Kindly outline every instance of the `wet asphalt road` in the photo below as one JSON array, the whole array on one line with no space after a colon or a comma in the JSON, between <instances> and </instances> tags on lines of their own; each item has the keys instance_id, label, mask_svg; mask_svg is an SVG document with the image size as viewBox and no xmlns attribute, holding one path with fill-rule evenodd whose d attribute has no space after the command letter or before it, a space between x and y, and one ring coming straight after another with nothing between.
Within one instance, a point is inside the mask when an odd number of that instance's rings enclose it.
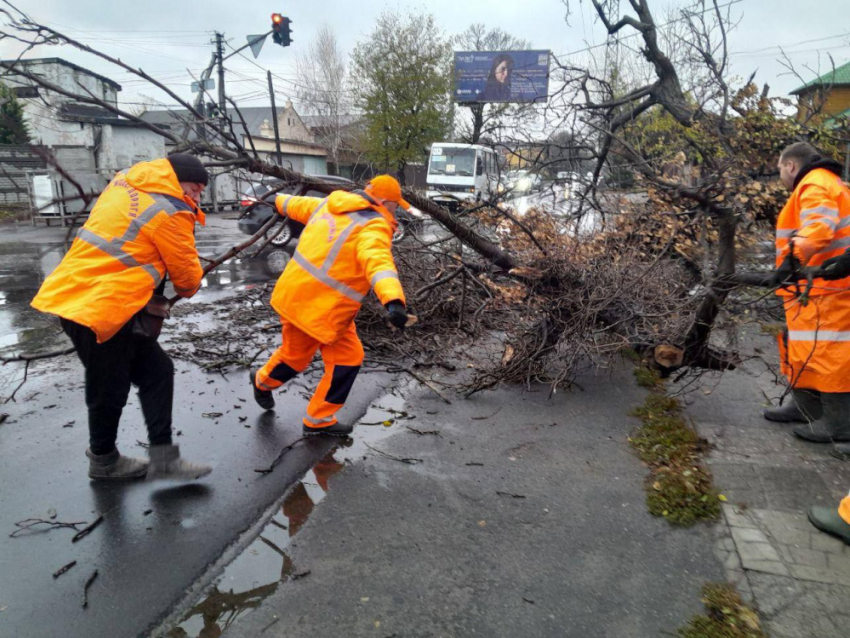
<instances>
[{"instance_id":1,"label":"wet asphalt road","mask_svg":"<svg viewBox=\"0 0 850 638\"><path fill-rule=\"evenodd\" d=\"M332 442L317 438L297 444L269 475L254 471L268 466L283 448L300 438L300 417L307 402L299 389L278 396L278 409L264 415L254 403L244 369L223 376L206 374L193 365L176 360L174 431L185 457L211 463L215 472L193 485L141 482L109 486L88 481L85 454L87 434L81 367L74 355L31 364L27 381L11 403L0 404L0 412L9 414L0 429L0 636L35 638L61 636L95 638L145 635L195 587L210 582L209 568L227 551L236 551L251 539L242 535L332 448ZM62 231L3 228L0 243L0 353L33 352L66 344L55 324L27 307L36 289L63 255ZM263 258L231 261L209 278L195 300L206 303L232 289L273 279ZM134 391L126 407L119 436L119 450L141 456L146 434ZM343 416L355 420L390 380L381 374L367 374L359 378ZM198 236L200 253L213 256L239 238L233 221L216 218ZM18 521L34 518L57 522L92 522L101 514L104 521L86 537L73 544L74 531L68 528L26 532L10 539ZM1 371L0 396L8 396L21 379L22 365L14 364ZM83 609L85 584L96 570L98 575L88 590L88 606ZM77 565L56 579L51 574L74 560Z\"/></svg>"}]
</instances>

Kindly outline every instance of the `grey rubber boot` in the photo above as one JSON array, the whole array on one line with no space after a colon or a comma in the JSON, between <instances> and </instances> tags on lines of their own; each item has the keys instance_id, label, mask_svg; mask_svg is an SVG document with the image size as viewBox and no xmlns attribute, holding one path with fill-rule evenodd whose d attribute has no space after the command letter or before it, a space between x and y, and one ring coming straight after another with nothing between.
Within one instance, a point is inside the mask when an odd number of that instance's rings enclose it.
<instances>
[{"instance_id":1,"label":"grey rubber boot","mask_svg":"<svg viewBox=\"0 0 850 638\"><path fill-rule=\"evenodd\" d=\"M834 457L840 460L845 461L850 461L850 443L835 443L830 453Z\"/></svg>"},{"instance_id":2,"label":"grey rubber boot","mask_svg":"<svg viewBox=\"0 0 850 638\"><path fill-rule=\"evenodd\" d=\"M763 415L766 420L778 423L808 423L809 421L799 408L793 397L788 397L781 406L767 408L763 411Z\"/></svg>"},{"instance_id":3,"label":"grey rubber boot","mask_svg":"<svg viewBox=\"0 0 850 638\"><path fill-rule=\"evenodd\" d=\"M812 506L808 512L809 521L820 530L838 538L850 545L850 523L848 523L839 515L837 507L832 507Z\"/></svg>"},{"instance_id":4,"label":"grey rubber boot","mask_svg":"<svg viewBox=\"0 0 850 638\"><path fill-rule=\"evenodd\" d=\"M820 420L823 416L822 393L816 390L798 389L794 389L791 393L791 398L799 413L803 423L810 423Z\"/></svg>"},{"instance_id":5,"label":"grey rubber boot","mask_svg":"<svg viewBox=\"0 0 850 638\"><path fill-rule=\"evenodd\" d=\"M793 430L794 434L800 438L814 443L850 443L850 393L821 393L820 400L823 416L810 424L797 426ZM801 409L806 412L805 407L800 405ZM798 392L795 390L795 400Z\"/></svg>"},{"instance_id":6,"label":"grey rubber boot","mask_svg":"<svg viewBox=\"0 0 850 638\"><path fill-rule=\"evenodd\" d=\"M148 470L149 465L148 460L124 456L116 449L106 455L95 455L88 448L85 453L89 460L89 478L97 480L112 480L116 481L137 479L144 477Z\"/></svg>"},{"instance_id":7,"label":"grey rubber boot","mask_svg":"<svg viewBox=\"0 0 850 638\"><path fill-rule=\"evenodd\" d=\"M147 475L147 481L162 480L194 480L207 475L212 471L211 466L198 463L193 463L181 458L178 445L153 445L149 447L150 464Z\"/></svg>"}]
</instances>

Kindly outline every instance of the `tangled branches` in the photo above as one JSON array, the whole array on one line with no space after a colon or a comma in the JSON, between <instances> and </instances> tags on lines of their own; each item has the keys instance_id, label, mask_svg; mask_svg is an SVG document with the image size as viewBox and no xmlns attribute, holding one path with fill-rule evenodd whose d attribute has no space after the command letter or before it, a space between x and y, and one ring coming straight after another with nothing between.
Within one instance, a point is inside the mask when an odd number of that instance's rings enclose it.
<instances>
[{"instance_id":1,"label":"tangled branches","mask_svg":"<svg viewBox=\"0 0 850 638\"><path fill-rule=\"evenodd\" d=\"M571 251L560 251L539 265L542 275L538 283L532 286L525 304L527 311L518 325L505 336L502 352L464 388L468 395L504 383L547 383L554 389L570 384L580 372L588 367L604 366L626 347L641 351L665 343L674 344L681 339L692 319L695 302L685 282L687 278L682 263L670 260L646 261L636 246L617 246L614 254L605 249L605 241L585 245L575 241Z\"/></svg>"},{"instance_id":2,"label":"tangled branches","mask_svg":"<svg viewBox=\"0 0 850 638\"><path fill-rule=\"evenodd\" d=\"M223 372L232 367L248 367L266 351L273 342L280 328L278 317L268 304L271 288L270 283L240 292L233 296L209 303L192 303L175 306L172 312L175 316L186 320L180 329L168 335L169 351L174 357L193 362L208 372Z\"/></svg>"}]
</instances>

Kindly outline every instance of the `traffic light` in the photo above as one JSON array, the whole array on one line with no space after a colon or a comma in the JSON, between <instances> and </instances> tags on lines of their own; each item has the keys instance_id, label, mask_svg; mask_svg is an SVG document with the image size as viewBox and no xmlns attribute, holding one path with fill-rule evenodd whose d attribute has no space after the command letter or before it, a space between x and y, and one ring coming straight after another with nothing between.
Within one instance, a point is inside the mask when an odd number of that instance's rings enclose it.
<instances>
[{"instance_id":1,"label":"traffic light","mask_svg":"<svg viewBox=\"0 0 850 638\"><path fill-rule=\"evenodd\" d=\"M291 35L291 25L292 21L287 17L285 17L278 13L274 13L272 16L272 25L273 39L274 43L283 46L290 46L292 42Z\"/></svg>"}]
</instances>

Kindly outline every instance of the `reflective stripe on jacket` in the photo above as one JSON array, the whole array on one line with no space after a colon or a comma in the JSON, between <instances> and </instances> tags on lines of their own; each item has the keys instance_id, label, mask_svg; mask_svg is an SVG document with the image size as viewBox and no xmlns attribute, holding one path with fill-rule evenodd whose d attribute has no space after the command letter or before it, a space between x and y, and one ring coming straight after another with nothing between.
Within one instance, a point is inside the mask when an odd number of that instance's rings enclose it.
<instances>
[{"instance_id":1,"label":"reflective stripe on jacket","mask_svg":"<svg viewBox=\"0 0 850 638\"><path fill-rule=\"evenodd\" d=\"M808 172L798 183L778 218L776 233L776 264L778 268L788 253L790 242L794 243L795 254L805 266L817 267L830 258L842 254L850 245L850 191L837 175L824 168L817 168ZM850 277L837 281L827 282L821 279L816 280L810 295L827 294L850 287ZM794 290L780 289L779 294L786 297L793 296Z\"/></svg>"},{"instance_id":2,"label":"reflective stripe on jacket","mask_svg":"<svg viewBox=\"0 0 850 638\"><path fill-rule=\"evenodd\" d=\"M206 223L204 215L183 193L173 169L166 158L134 165L126 174L118 173L99 197L88 219L60 264L46 279L32 303L33 308L85 325L94 331L100 344L107 341L135 314L144 307L167 272L177 293L183 296L192 296L200 286L202 271L194 239L194 222Z\"/></svg>"},{"instance_id":3,"label":"reflective stripe on jacket","mask_svg":"<svg viewBox=\"0 0 850 638\"><path fill-rule=\"evenodd\" d=\"M382 304L398 299L404 303L405 299L391 252L391 241L397 222L388 211L362 192L335 191L325 199L280 195L275 200L279 212L305 225L295 252L273 291L271 305L282 317L322 343L333 343L344 333L357 314L363 300L372 288Z\"/></svg>"}]
</instances>

